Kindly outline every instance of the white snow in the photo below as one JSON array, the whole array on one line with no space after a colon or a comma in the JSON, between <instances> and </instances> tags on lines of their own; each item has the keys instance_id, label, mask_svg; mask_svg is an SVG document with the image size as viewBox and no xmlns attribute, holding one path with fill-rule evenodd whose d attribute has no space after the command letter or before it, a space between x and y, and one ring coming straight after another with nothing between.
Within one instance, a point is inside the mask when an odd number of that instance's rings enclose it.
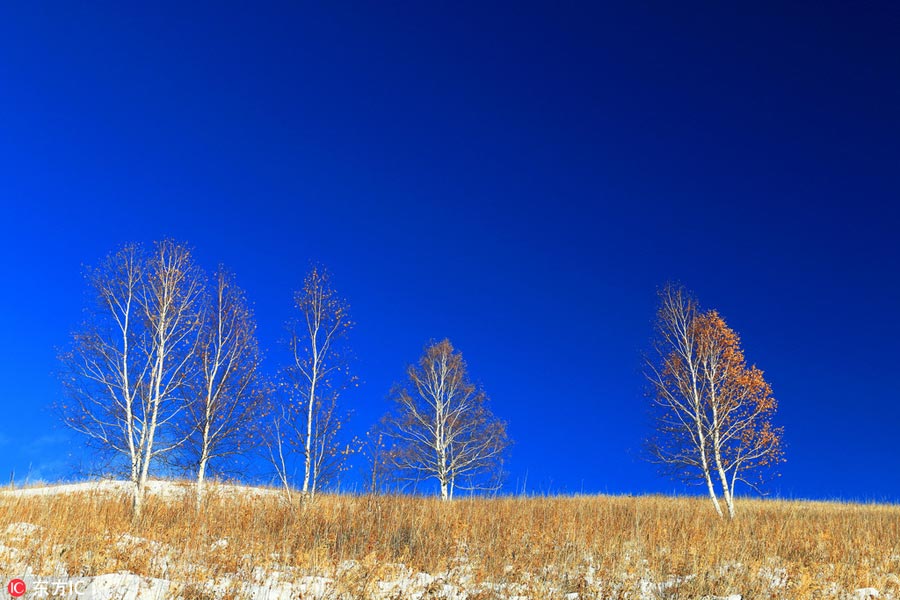
<instances>
[{"instance_id":1,"label":"white snow","mask_svg":"<svg viewBox=\"0 0 900 600\"><path fill-rule=\"evenodd\" d=\"M167 593L171 585L168 581L159 579L142 577L124 571L113 574L102 575L88 579L86 587L79 587L85 592L78 596L79 600L154 600L168 598Z\"/></svg>"},{"instance_id":2,"label":"white snow","mask_svg":"<svg viewBox=\"0 0 900 600\"><path fill-rule=\"evenodd\" d=\"M788 575L786 569L782 568L762 567L759 572L759 577L768 581L769 587L774 589L779 588L784 588L787 584Z\"/></svg>"},{"instance_id":3,"label":"white snow","mask_svg":"<svg viewBox=\"0 0 900 600\"><path fill-rule=\"evenodd\" d=\"M7 538L14 540L20 540L28 538L35 535L41 531L42 527L26 522L16 522L8 525L5 531Z\"/></svg>"},{"instance_id":4,"label":"white snow","mask_svg":"<svg viewBox=\"0 0 900 600\"><path fill-rule=\"evenodd\" d=\"M15 497L28 497L62 495L81 493L86 493L110 495L126 495L132 492L132 484L127 481L109 479L77 483L48 485L8 490L3 490L0 494ZM147 485L147 493L165 500L180 500L187 494L193 493L195 488L191 482L184 481L180 482L161 480L148 480ZM273 489L221 483L209 482L206 489L210 495L238 495L244 497L278 496L281 492Z\"/></svg>"},{"instance_id":5,"label":"white snow","mask_svg":"<svg viewBox=\"0 0 900 600\"><path fill-rule=\"evenodd\" d=\"M228 547L229 543L227 538L223 538L217 540L210 545L210 549L213 551L224 549Z\"/></svg>"},{"instance_id":6,"label":"white snow","mask_svg":"<svg viewBox=\"0 0 900 600\"><path fill-rule=\"evenodd\" d=\"M18 549L1 544L0 545L0 566L17 563L20 561L21 553Z\"/></svg>"},{"instance_id":7,"label":"white snow","mask_svg":"<svg viewBox=\"0 0 900 600\"><path fill-rule=\"evenodd\" d=\"M339 593L334 577L323 575L301 575L294 568L276 569L256 568L250 577L227 576L205 581L194 582L198 595L213 598L236 597L252 600L321 600L348 597ZM466 584L454 579L449 571L436 574L414 572L407 567L393 564L393 578L366 588L366 597L372 600L424 600L429 597L447 600L464 600L485 595L500 600L538 600L534 590L527 588L525 584L508 582L470 582ZM79 600L159 600L172 597L180 597L183 584L164 579L140 576L127 571L89 577L61 577L53 580L62 584L77 586ZM656 582L646 577L632 581L639 585L631 593L625 586L609 597L628 597L637 600L657 600L675 593L674 587L691 578L672 576ZM587 591L583 596L577 592L568 592L552 587L544 588L551 597L567 600L585 600L600 592ZM834 595L849 600L869 600L883 597L876 588L859 588L849 595ZM361 567L354 561L346 561L335 569L334 576ZM702 600L744 600L740 593L724 596L705 596ZM29 587L39 580L25 570L22 574ZM126 543L132 543L133 539L125 538ZM894 598L890 593L883 598Z\"/></svg>"}]
</instances>

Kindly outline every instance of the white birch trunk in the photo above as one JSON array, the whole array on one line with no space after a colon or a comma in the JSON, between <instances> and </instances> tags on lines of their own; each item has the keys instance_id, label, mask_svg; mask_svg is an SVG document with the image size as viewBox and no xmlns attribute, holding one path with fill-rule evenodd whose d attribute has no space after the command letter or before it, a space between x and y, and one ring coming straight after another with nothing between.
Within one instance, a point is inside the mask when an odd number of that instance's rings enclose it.
<instances>
[{"instance_id":1,"label":"white birch trunk","mask_svg":"<svg viewBox=\"0 0 900 600\"><path fill-rule=\"evenodd\" d=\"M699 446L701 458L701 464L708 492L712 502L719 517L723 517L724 515L714 487L711 475L711 469L706 450L706 440L702 423L698 418L695 422L698 432Z\"/></svg>"},{"instance_id":2,"label":"white birch trunk","mask_svg":"<svg viewBox=\"0 0 900 600\"><path fill-rule=\"evenodd\" d=\"M133 518L136 522L141 519L143 508L143 491L139 481L136 481L134 486L132 502Z\"/></svg>"},{"instance_id":3,"label":"white birch trunk","mask_svg":"<svg viewBox=\"0 0 900 600\"><path fill-rule=\"evenodd\" d=\"M721 436L718 397L716 393L716 366L713 366L708 378L710 389L712 420L713 446L715 465L716 470L719 477L723 496L728 512L729 519L734 519L734 506L731 492L723 464L721 452ZM723 516L720 510L720 516Z\"/></svg>"},{"instance_id":4,"label":"white birch trunk","mask_svg":"<svg viewBox=\"0 0 900 600\"><path fill-rule=\"evenodd\" d=\"M203 498L203 487L205 474L210 455L211 437L211 428L213 416L214 388L217 374L221 359L221 315L219 315L218 338L215 360L212 371L207 380L202 437L196 485L196 509L200 510Z\"/></svg>"},{"instance_id":5,"label":"white birch trunk","mask_svg":"<svg viewBox=\"0 0 900 600\"><path fill-rule=\"evenodd\" d=\"M308 399L307 421L306 436L305 440L304 479L302 490L305 495L309 492L310 481L313 468L312 451L313 429L313 416L315 405L315 392L317 373L314 365L312 373L312 377Z\"/></svg>"},{"instance_id":6,"label":"white birch trunk","mask_svg":"<svg viewBox=\"0 0 900 600\"><path fill-rule=\"evenodd\" d=\"M716 468L721 482L723 497L725 501L728 512L729 519L734 519L735 513L732 488L729 484L727 476L723 466L723 463L720 450L718 444L718 435L716 435L715 445L715 452Z\"/></svg>"},{"instance_id":7,"label":"white birch trunk","mask_svg":"<svg viewBox=\"0 0 900 600\"><path fill-rule=\"evenodd\" d=\"M205 474L209 460L210 428L208 417L204 426L202 442L201 455L199 461L196 485L196 508L199 513L201 508L204 496L204 490Z\"/></svg>"},{"instance_id":8,"label":"white birch trunk","mask_svg":"<svg viewBox=\"0 0 900 600\"><path fill-rule=\"evenodd\" d=\"M309 494L311 477L315 464L313 460L313 421L315 406L315 399L316 387L319 375L319 351L317 343L320 316L320 308L316 305L315 312L315 324L310 337L312 356L312 367L310 373L310 387L308 399L305 447L305 463L304 481L302 489L304 495Z\"/></svg>"},{"instance_id":9,"label":"white birch trunk","mask_svg":"<svg viewBox=\"0 0 900 600\"><path fill-rule=\"evenodd\" d=\"M164 297L159 316L156 335L156 363L154 367L150 404L151 410L151 416L149 422L145 422L146 442L141 449L141 471L137 491L137 499L134 519L140 519L142 506L149 474L149 468L152 457L161 399L166 350L166 339L165 335L167 319L167 298Z\"/></svg>"},{"instance_id":10,"label":"white birch trunk","mask_svg":"<svg viewBox=\"0 0 900 600\"><path fill-rule=\"evenodd\" d=\"M205 475L208 459L208 458L205 454L200 458L196 485L196 507L198 511L201 509L204 493L204 487Z\"/></svg>"},{"instance_id":11,"label":"white birch trunk","mask_svg":"<svg viewBox=\"0 0 900 600\"><path fill-rule=\"evenodd\" d=\"M683 354L691 374L693 397L694 425L696 432L701 460L701 466L709 495L716 511L721 519L724 515L713 484L711 468L706 447L706 436L702 416L702 401L700 391L698 387L698 378L697 365L693 354L696 341L689 335L689 329L685 326L684 333L684 349Z\"/></svg>"}]
</instances>

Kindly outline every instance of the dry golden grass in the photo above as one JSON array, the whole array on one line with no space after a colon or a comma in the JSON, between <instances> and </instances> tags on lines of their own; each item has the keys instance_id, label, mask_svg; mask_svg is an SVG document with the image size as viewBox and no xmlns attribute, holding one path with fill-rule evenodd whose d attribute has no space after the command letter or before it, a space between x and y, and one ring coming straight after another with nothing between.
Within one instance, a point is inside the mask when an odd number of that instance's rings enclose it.
<instances>
[{"instance_id":1,"label":"dry golden grass","mask_svg":"<svg viewBox=\"0 0 900 600\"><path fill-rule=\"evenodd\" d=\"M0 495L0 568L11 564L10 552L40 575L92 576L122 571L179 582L182 597L207 597L198 582L218 580L242 582L272 571L332 578L327 597L362 598L378 596L378 583L420 572L441 576L424 597L455 577L470 588L470 598L499 598L501 586L537 598L563 597L576 592L580 598L696 598L742 594L744 598L806 598L843 597L857 588L874 587L884 596L900 597L900 506L787 501L742 500L734 523L719 521L706 500L698 498L592 496L439 500L414 497L322 496L291 510L275 492L264 495L212 495L199 514L189 493L176 500L149 497L143 521L132 525L128 498L95 492L27 497ZM17 522L40 526L30 535L16 538ZM648 583L670 582L665 588Z\"/></svg>"}]
</instances>

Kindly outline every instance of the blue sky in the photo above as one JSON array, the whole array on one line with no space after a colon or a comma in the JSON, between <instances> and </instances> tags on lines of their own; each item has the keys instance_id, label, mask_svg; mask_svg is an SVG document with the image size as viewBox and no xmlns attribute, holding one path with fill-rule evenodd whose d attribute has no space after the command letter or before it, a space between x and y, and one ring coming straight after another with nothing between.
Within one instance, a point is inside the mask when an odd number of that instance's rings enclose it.
<instances>
[{"instance_id":1,"label":"blue sky","mask_svg":"<svg viewBox=\"0 0 900 600\"><path fill-rule=\"evenodd\" d=\"M511 488L527 479L529 491L638 493L682 491L639 459L641 440L649 432L639 354L649 346L656 288L669 279L681 280L741 334L748 359L764 369L779 402L789 459L768 491L782 496L900 500L900 400L898 200L900 189L900 14L888 5L782 7L776 3L739 12L717 3L685 5L359 4L337 6L173 3L143 7L30 4L0 8L0 200L2 207L3 290L0 296L0 477L64 478L81 459L78 441L59 427L48 406L59 397L55 355L81 321L86 292L81 269L127 241L149 242L168 235L188 242L208 270L221 261L233 270L255 305L269 370L283 360L282 327L310 260L328 265L358 324L351 338L362 386L345 399L360 433L387 409L386 394L430 338L449 337L463 353L516 442L509 467Z\"/></svg>"}]
</instances>

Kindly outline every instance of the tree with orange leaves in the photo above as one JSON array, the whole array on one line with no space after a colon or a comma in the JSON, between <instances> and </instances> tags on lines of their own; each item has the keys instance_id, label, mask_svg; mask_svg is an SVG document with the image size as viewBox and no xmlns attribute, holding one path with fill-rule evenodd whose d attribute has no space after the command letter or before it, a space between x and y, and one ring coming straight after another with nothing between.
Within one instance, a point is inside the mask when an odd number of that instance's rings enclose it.
<instances>
[{"instance_id":1,"label":"tree with orange leaves","mask_svg":"<svg viewBox=\"0 0 900 600\"><path fill-rule=\"evenodd\" d=\"M729 518L734 518L734 495L736 483L742 482L757 490L763 479L783 458L781 439L783 431L771 423L777 407L770 387L757 366L747 366L738 336L715 310L701 312L697 300L681 287L669 284L661 292L656 324L655 355L647 359L645 373L651 385L656 421L656 435L647 443L652 459L668 473L687 481L704 483L718 515L725 516L718 496L724 500Z\"/></svg>"}]
</instances>

